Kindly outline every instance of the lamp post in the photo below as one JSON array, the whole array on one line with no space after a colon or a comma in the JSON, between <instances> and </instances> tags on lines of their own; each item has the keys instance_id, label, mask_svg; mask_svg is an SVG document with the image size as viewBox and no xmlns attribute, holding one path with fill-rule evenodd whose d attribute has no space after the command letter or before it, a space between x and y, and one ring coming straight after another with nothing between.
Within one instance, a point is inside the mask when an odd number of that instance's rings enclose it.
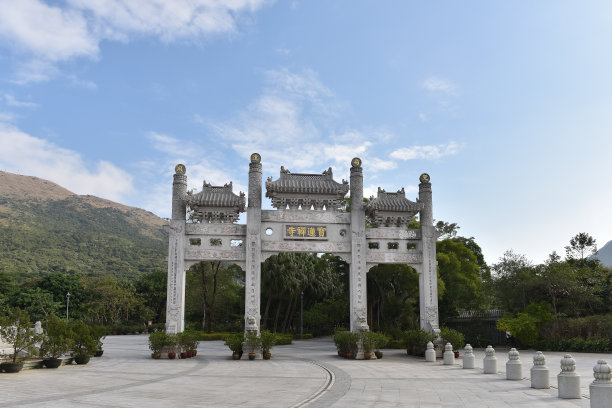
<instances>
[{"instance_id":1,"label":"lamp post","mask_svg":"<svg viewBox=\"0 0 612 408\"><path fill-rule=\"evenodd\" d=\"M67 301L66 306L66 319L68 323L69 315L69 304L70 294L71 293L67 292L66 297Z\"/></svg>"},{"instance_id":2,"label":"lamp post","mask_svg":"<svg viewBox=\"0 0 612 408\"><path fill-rule=\"evenodd\" d=\"M300 335L302 339L303 337L303 297L304 293L302 290L300 297L301 295L301 304L300 323Z\"/></svg>"}]
</instances>

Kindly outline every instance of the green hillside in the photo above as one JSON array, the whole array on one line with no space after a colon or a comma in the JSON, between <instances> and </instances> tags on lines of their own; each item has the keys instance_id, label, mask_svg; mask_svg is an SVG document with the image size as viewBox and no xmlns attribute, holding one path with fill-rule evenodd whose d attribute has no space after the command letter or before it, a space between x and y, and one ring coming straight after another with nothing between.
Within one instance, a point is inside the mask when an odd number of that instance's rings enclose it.
<instances>
[{"instance_id":1,"label":"green hillside","mask_svg":"<svg viewBox=\"0 0 612 408\"><path fill-rule=\"evenodd\" d=\"M164 220L149 212L92 196L76 195L51 182L37 178L0 172L0 270L19 281L56 272L78 273L87 276L111 276L132 279L155 269L166 269L167 235L163 230Z\"/></svg>"}]
</instances>

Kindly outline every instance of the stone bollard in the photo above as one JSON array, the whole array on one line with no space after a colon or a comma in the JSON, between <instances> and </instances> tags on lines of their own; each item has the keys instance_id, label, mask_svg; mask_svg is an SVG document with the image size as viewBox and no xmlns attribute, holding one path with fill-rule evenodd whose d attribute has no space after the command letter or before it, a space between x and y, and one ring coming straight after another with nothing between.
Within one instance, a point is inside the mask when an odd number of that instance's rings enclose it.
<instances>
[{"instance_id":1,"label":"stone bollard","mask_svg":"<svg viewBox=\"0 0 612 408\"><path fill-rule=\"evenodd\" d=\"M506 380L522 380L522 363L519 358L519 353L515 348L511 348L508 354L509 359L506 363Z\"/></svg>"},{"instance_id":2,"label":"stone bollard","mask_svg":"<svg viewBox=\"0 0 612 408\"><path fill-rule=\"evenodd\" d=\"M485 356L483 360L483 370L484 374L497 374L497 360L495 356L495 351L490 344L485 350Z\"/></svg>"},{"instance_id":3,"label":"stone bollard","mask_svg":"<svg viewBox=\"0 0 612 408\"><path fill-rule=\"evenodd\" d=\"M605 360L598 360L597 364L594 367L594 380L590 385L590 408L608 408L612 407L612 379L611 368Z\"/></svg>"},{"instance_id":4,"label":"stone bollard","mask_svg":"<svg viewBox=\"0 0 612 408\"><path fill-rule=\"evenodd\" d=\"M465 349L464 347L465 352L463 356L463 368L466 369L473 369L475 366L475 357L473 353L473 349L471 345L470 344L466 344Z\"/></svg>"},{"instance_id":5,"label":"stone bollard","mask_svg":"<svg viewBox=\"0 0 612 408\"><path fill-rule=\"evenodd\" d=\"M558 397L566 399L577 399L581 398L580 389L580 375L575 372L576 367L576 363L570 354L566 354L561 360L561 373L557 375L558 385Z\"/></svg>"},{"instance_id":6,"label":"stone bollard","mask_svg":"<svg viewBox=\"0 0 612 408\"><path fill-rule=\"evenodd\" d=\"M436 355L433 344L430 340L430 342L428 342L426 347L425 358L427 362L435 362L436 360Z\"/></svg>"},{"instance_id":7,"label":"stone bollard","mask_svg":"<svg viewBox=\"0 0 612 408\"><path fill-rule=\"evenodd\" d=\"M452 344L447 342L445 346L445 350L443 356L443 364L446 365L454 365L455 361L454 353Z\"/></svg>"},{"instance_id":8,"label":"stone bollard","mask_svg":"<svg viewBox=\"0 0 612 408\"><path fill-rule=\"evenodd\" d=\"M550 381L549 379L550 371L546 365L546 360L544 355L541 351L537 351L533 358L533 366L530 371L531 377L531 388L540 389L546 389L550 388Z\"/></svg>"}]
</instances>

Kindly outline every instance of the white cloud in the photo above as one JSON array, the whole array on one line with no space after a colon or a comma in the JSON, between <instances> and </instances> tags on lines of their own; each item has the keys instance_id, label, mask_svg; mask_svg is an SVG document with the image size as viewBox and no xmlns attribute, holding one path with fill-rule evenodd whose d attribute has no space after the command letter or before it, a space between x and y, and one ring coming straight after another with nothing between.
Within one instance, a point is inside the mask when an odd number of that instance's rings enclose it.
<instances>
[{"instance_id":1,"label":"white cloud","mask_svg":"<svg viewBox=\"0 0 612 408\"><path fill-rule=\"evenodd\" d=\"M4 95L4 100L6 105L11 107L24 108L34 108L38 106L36 103L24 101L20 101L15 98L12 94L6 93Z\"/></svg>"},{"instance_id":2,"label":"white cloud","mask_svg":"<svg viewBox=\"0 0 612 408\"><path fill-rule=\"evenodd\" d=\"M416 146L400 148L393 151L390 155L392 158L400 160L410 160L417 159L436 160L442 158L442 157L456 154L459 150L459 145L453 141L446 144L434 145Z\"/></svg>"},{"instance_id":3,"label":"white cloud","mask_svg":"<svg viewBox=\"0 0 612 408\"><path fill-rule=\"evenodd\" d=\"M422 83L422 87L428 91L433 92L439 92L450 95L455 95L457 91L457 86L453 83L451 81L440 78L439 77L431 76Z\"/></svg>"},{"instance_id":4,"label":"white cloud","mask_svg":"<svg viewBox=\"0 0 612 408\"><path fill-rule=\"evenodd\" d=\"M26 170L28 175L34 176L50 180L78 194L90 194L116 201L120 201L133 190L132 176L123 170L106 161L99 161L95 166L94 170L90 170L79 153L59 147L49 141L29 135L10 125L0 124L0 168L10 172L21 173Z\"/></svg>"},{"instance_id":5,"label":"white cloud","mask_svg":"<svg viewBox=\"0 0 612 408\"><path fill-rule=\"evenodd\" d=\"M57 63L78 57L97 58L99 51L99 44L104 40L127 41L137 37L150 36L168 42L183 40L197 42L212 35L236 32L238 23L244 16L254 12L265 4L267 0L172 0L68 0L64 3L36 0L0 0L0 39L18 54L25 58L14 82L21 83L46 80L54 76Z\"/></svg>"},{"instance_id":6,"label":"white cloud","mask_svg":"<svg viewBox=\"0 0 612 408\"><path fill-rule=\"evenodd\" d=\"M369 166L373 171L390 170L397 168L397 164L395 162L391 161L386 161L378 158L374 158L368 161Z\"/></svg>"}]
</instances>

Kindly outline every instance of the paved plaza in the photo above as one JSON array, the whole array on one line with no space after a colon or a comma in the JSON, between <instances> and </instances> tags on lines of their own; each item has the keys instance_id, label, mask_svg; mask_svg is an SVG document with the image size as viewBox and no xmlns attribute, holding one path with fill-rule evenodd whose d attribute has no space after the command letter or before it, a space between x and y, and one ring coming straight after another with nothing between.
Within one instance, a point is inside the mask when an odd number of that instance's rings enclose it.
<instances>
[{"instance_id":1,"label":"paved plaza","mask_svg":"<svg viewBox=\"0 0 612 408\"><path fill-rule=\"evenodd\" d=\"M360 407L589 407L588 386L593 381L592 369L598 359L612 360L612 354L573 353L581 379L583 398L579 400L562 400L557 398L556 379L563 353L546 353L553 388L546 390L531 389L529 378L533 352L521 351L524 381L509 381L505 379L505 363L508 354L498 350L498 374L482 375L483 350L475 350L477 369L464 371L458 358L454 366L444 366L440 360L435 363L427 363L422 359L409 356L402 350L384 350L384 359L370 361L346 360L337 356L334 345L330 338L298 341L291 345L273 347L273 360L267 361L231 360L231 352L221 341L201 342L197 357L184 360L152 360L145 335L133 336L108 336L105 340L105 354L100 358L93 358L87 366L63 366L56 370L46 369L25 370L18 374L0 374L0 406L81 407Z\"/></svg>"}]
</instances>

